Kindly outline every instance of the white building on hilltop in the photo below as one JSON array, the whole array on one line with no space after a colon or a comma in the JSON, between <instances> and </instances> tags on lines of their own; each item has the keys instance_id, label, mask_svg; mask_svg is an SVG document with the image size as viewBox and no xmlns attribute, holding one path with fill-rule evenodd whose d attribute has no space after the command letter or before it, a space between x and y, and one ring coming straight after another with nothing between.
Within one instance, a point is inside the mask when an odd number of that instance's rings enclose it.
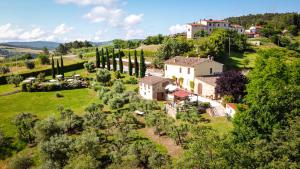
<instances>
[{"instance_id":1,"label":"white building on hilltop","mask_svg":"<svg viewBox=\"0 0 300 169\"><path fill-rule=\"evenodd\" d=\"M208 19L210 20L203 19L205 20L200 20L196 22L187 24L187 38L190 39L196 38L195 34L200 31L204 31L208 33L209 34L211 34L214 29L219 28L234 30L238 32L239 34L243 34L245 30L244 29L242 26L238 25L231 25L228 21L224 20L216 20Z\"/></svg>"}]
</instances>

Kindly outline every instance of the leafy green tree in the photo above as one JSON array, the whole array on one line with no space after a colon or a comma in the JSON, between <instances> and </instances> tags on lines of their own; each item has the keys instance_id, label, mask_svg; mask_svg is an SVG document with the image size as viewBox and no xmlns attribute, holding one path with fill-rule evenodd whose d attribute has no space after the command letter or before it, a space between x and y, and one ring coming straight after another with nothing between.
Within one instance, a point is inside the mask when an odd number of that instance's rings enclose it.
<instances>
[{"instance_id":1,"label":"leafy green tree","mask_svg":"<svg viewBox=\"0 0 300 169\"><path fill-rule=\"evenodd\" d=\"M132 76L133 74L132 69L132 65L130 51L128 54L128 67L129 75Z\"/></svg>"},{"instance_id":2,"label":"leafy green tree","mask_svg":"<svg viewBox=\"0 0 300 169\"><path fill-rule=\"evenodd\" d=\"M143 50L141 50L140 63L140 76L141 78L145 77L146 70L146 66L145 61L144 54Z\"/></svg>"},{"instance_id":3,"label":"leafy green tree","mask_svg":"<svg viewBox=\"0 0 300 169\"><path fill-rule=\"evenodd\" d=\"M84 154L89 155L93 157L98 157L98 156L100 153L100 143L99 145L100 139L95 131L91 130L92 131L85 131L77 138L76 139L72 145L70 146L73 151L70 156L77 156L80 154Z\"/></svg>"},{"instance_id":4,"label":"leafy green tree","mask_svg":"<svg viewBox=\"0 0 300 169\"><path fill-rule=\"evenodd\" d=\"M60 166L62 166L66 165L69 159L69 158L68 154L72 151L71 146L74 141L74 140L66 135L55 135L57 136L50 137L49 141L41 142L39 148L40 146L40 152L41 156L44 161L51 161L52 164L56 163Z\"/></svg>"},{"instance_id":5,"label":"leafy green tree","mask_svg":"<svg viewBox=\"0 0 300 169\"><path fill-rule=\"evenodd\" d=\"M113 91L117 93L123 93L125 91L125 87L122 81L118 80L116 81L115 81L112 87L112 91Z\"/></svg>"},{"instance_id":6,"label":"leafy green tree","mask_svg":"<svg viewBox=\"0 0 300 169\"><path fill-rule=\"evenodd\" d=\"M9 85L10 84L14 84L16 88L17 87L18 87L22 80L23 80L22 76L18 75L10 75L12 76L8 76L6 79Z\"/></svg>"},{"instance_id":7,"label":"leafy green tree","mask_svg":"<svg viewBox=\"0 0 300 169\"><path fill-rule=\"evenodd\" d=\"M52 64L52 79L55 79L55 71L54 60L52 56L51 66Z\"/></svg>"},{"instance_id":8,"label":"leafy green tree","mask_svg":"<svg viewBox=\"0 0 300 169\"><path fill-rule=\"evenodd\" d=\"M119 48L119 54L118 52L119 58L119 67L120 73L123 73L123 62L121 52Z\"/></svg>"},{"instance_id":9,"label":"leafy green tree","mask_svg":"<svg viewBox=\"0 0 300 169\"><path fill-rule=\"evenodd\" d=\"M61 54L60 59L61 65L60 72L64 79L64 67L63 58Z\"/></svg>"},{"instance_id":10,"label":"leafy green tree","mask_svg":"<svg viewBox=\"0 0 300 169\"><path fill-rule=\"evenodd\" d=\"M173 124L169 126L168 135L175 140L176 144L179 145L183 144L188 133L188 125L186 124Z\"/></svg>"},{"instance_id":11,"label":"leafy green tree","mask_svg":"<svg viewBox=\"0 0 300 169\"><path fill-rule=\"evenodd\" d=\"M106 114L102 112L102 110L104 106L101 104L96 104L94 103L90 105L85 109L86 114L84 116L84 128L88 128L103 129L106 127L106 118L107 118Z\"/></svg>"},{"instance_id":12,"label":"leafy green tree","mask_svg":"<svg viewBox=\"0 0 300 169\"><path fill-rule=\"evenodd\" d=\"M35 126L36 137L38 141L45 141L50 139L50 137L57 135L63 132L59 125L57 121L54 117L50 117L50 118L37 122Z\"/></svg>"},{"instance_id":13,"label":"leafy green tree","mask_svg":"<svg viewBox=\"0 0 300 169\"><path fill-rule=\"evenodd\" d=\"M34 69L35 68L35 64L34 61L27 60L24 62L26 66L26 68L30 69Z\"/></svg>"},{"instance_id":14,"label":"leafy green tree","mask_svg":"<svg viewBox=\"0 0 300 169\"><path fill-rule=\"evenodd\" d=\"M35 138L35 134L34 127L37 120L36 116L35 116L30 113L22 113L18 115L17 115L15 119L14 120L14 125L17 127L18 135L20 139L25 141L30 144L34 143Z\"/></svg>"},{"instance_id":15,"label":"leafy green tree","mask_svg":"<svg viewBox=\"0 0 300 169\"><path fill-rule=\"evenodd\" d=\"M67 165L63 168L66 169L98 169L100 165L100 163L95 157L88 155L83 154L74 157L69 160Z\"/></svg>"},{"instance_id":16,"label":"leafy green tree","mask_svg":"<svg viewBox=\"0 0 300 169\"><path fill-rule=\"evenodd\" d=\"M99 82L106 84L106 83L110 82L111 78L111 74L110 71L102 69L101 70L97 70L96 75L96 81Z\"/></svg>"},{"instance_id":17,"label":"leafy green tree","mask_svg":"<svg viewBox=\"0 0 300 169\"><path fill-rule=\"evenodd\" d=\"M200 126L196 126L192 128L192 137L191 141L188 145L188 149L184 154L182 158L178 161L175 168L223 168L223 167L227 168L228 166L223 161L222 156L219 150L219 148L222 144L222 140L221 139L218 135L215 130L214 130L209 127Z\"/></svg>"},{"instance_id":18,"label":"leafy green tree","mask_svg":"<svg viewBox=\"0 0 300 169\"><path fill-rule=\"evenodd\" d=\"M42 65L46 65L50 64L50 61L48 55L41 54L40 53L37 57Z\"/></svg>"},{"instance_id":19,"label":"leafy green tree","mask_svg":"<svg viewBox=\"0 0 300 169\"><path fill-rule=\"evenodd\" d=\"M117 64L115 56L114 49L112 51L112 55L113 67L113 71L117 71Z\"/></svg>"},{"instance_id":20,"label":"leafy green tree","mask_svg":"<svg viewBox=\"0 0 300 169\"><path fill-rule=\"evenodd\" d=\"M137 59L137 52L135 49L134 54L134 65L135 71L135 75L138 79L139 75L139 65Z\"/></svg>"},{"instance_id":21,"label":"leafy green tree","mask_svg":"<svg viewBox=\"0 0 300 169\"><path fill-rule=\"evenodd\" d=\"M59 60L56 60L57 67L56 65L57 69L57 75L61 75L61 70L59 64Z\"/></svg>"},{"instance_id":22,"label":"leafy green tree","mask_svg":"<svg viewBox=\"0 0 300 169\"><path fill-rule=\"evenodd\" d=\"M84 63L84 68L90 73L94 72L95 70L95 66L93 61L89 61L89 62Z\"/></svg>"},{"instance_id":23,"label":"leafy green tree","mask_svg":"<svg viewBox=\"0 0 300 169\"><path fill-rule=\"evenodd\" d=\"M100 68L100 54L98 48L96 48L96 68Z\"/></svg>"},{"instance_id":24,"label":"leafy green tree","mask_svg":"<svg viewBox=\"0 0 300 169\"><path fill-rule=\"evenodd\" d=\"M106 56L107 66L107 70L110 70L110 60L108 48L106 48Z\"/></svg>"},{"instance_id":25,"label":"leafy green tree","mask_svg":"<svg viewBox=\"0 0 300 169\"><path fill-rule=\"evenodd\" d=\"M10 161L9 166L9 168L12 169L30 169L34 164L34 162L32 158L31 157L19 156L14 158Z\"/></svg>"},{"instance_id":26,"label":"leafy green tree","mask_svg":"<svg viewBox=\"0 0 300 169\"><path fill-rule=\"evenodd\" d=\"M102 47L101 52L101 60L102 68L105 68L105 62L104 49Z\"/></svg>"},{"instance_id":27,"label":"leafy green tree","mask_svg":"<svg viewBox=\"0 0 300 169\"><path fill-rule=\"evenodd\" d=\"M56 52L62 55L64 55L68 53L68 48L63 44L58 44L60 45L56 48Z\"/></svg>"},{"instance_id":28,"label":"leafy green tree","mask_svg":"<svg viewBox=\"0 0 300 169\"><path fill-rule=\"evenodd\" d=\"M250 83L247 86L246 104L250 107L248 109L237 114L234 121L235 126L234 130L235 138L239 140L248 140L255 137L262 138L268 138L274 129L275 128L280 128L286 126L289 119L297 116L299 96L300 92L298 85L300 80L299 67L299 59L295 58L292 63L287 63L286 59L287 57L292 58L286 53L280 52L280 49L271 49L260 52L260 56L255 63L255 67L248 75Z\"/></svg>"},{"instance_id":29,"label":"leafy green tree","mask_svg":"<svg viewBox=\"0 0 300 169\"><path fill-rule=\"evenodd\" d=\"M49 55L50 53L47 47L43 47L42 50L45 55Z\"/></svg>"},{"instance_id":30,"label":"leafy green tree","mask_svg":"<svg viewBox=\"0 0 300 169\"><path fill-rule=\"evenodd\" d=\"M60 125L64 131L66 133L71 134L79 132L77 131L82 131L83 127L83 118L77 115L70 109L65 109L62 107L61 106L60 112L61 118Z\"/></svg>"}]
</instances>

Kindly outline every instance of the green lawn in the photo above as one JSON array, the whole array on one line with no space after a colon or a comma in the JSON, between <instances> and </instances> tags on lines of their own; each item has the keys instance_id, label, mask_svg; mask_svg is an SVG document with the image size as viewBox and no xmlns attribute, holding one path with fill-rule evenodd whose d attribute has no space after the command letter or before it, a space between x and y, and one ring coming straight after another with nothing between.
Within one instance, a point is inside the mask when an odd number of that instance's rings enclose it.
<instances>
[{"instance_id":1,"label":"green lawn","mask_svg":"<svg viewBox=\"0 0 300 169\"><path fill-rule=\"evenodd\" d=\"M218 131L221 134L225 134L231 131L233 128L232 122L230 121L225 117L211 117L207 114L204 114L203 117L210 120L210 122L209 123L205 123L205 125L210 126L214 129Z\"/></svg>"},{"instance_id":2,"label":"green lawn","mask_svg":"<svg viewBox=\"0 0 300 169\"><path fill-rule=\"evenodd\" d=\"M32 113L36 115L40 118L44 118L53 115L58 115L57 107L61 105L67 108L71 108L73 110L78 114L82 114L87 106L91 103L100 101L96 96L96 92L90 89L76 89L72 90L59 91L65 96L62 98L57 98L56 95L57 92L37 92L29 93L23 92L7 96L0 96L0 129L10 136L14 136L16 132L12 121L16 115L22 112L28 112ZM5 88L9 90L13 87L7 85L0 86L1 92Z\"/></svg>"},{"instance_id":3,"label":"green lawn","mask_svg":"<svg viewBox=\"0 0 300 169\"><path fill-rule=\"evenodd\" d=\"M14 85L0 85L0 95L6 93L15 91L19 88L15 88Z\"/></svg>"}]
</instances>

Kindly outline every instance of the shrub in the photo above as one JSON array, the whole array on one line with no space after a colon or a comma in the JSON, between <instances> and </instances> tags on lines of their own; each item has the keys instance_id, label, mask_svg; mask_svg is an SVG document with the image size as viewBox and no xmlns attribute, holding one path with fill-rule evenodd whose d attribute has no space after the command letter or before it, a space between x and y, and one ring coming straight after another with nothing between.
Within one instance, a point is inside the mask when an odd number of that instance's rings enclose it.
<instances>
[{"instance_id":1,"label":"shrub","mask_svg":"<svg viewBox=\"0 0 300 169\"><path fill-rule=\"evenodd\" d=\"M57 91L56 96L57 98L61 98L65 96L61 93L59 91L58 93Z\"/></svg>"},{"instance_id":2,"label":"shrub","mask_svg":"<svg viewBox=\"0 0 300 169\"><path fill-rule=\"evenodd\" d=\"M9 67L5 66L0 66L0 74L5 74L10 72L10 71Z\"/></svg>"},{"instance_id":3,"label":"shrub","mask_svg":"<svg viewBox=\"0 0 300 169\"><path fill-rule=\"evenodd\" d=\"M123 81L118 80L116 81L115 81L112 87L112 90L117 93L123 93L125 89L125 87L123 83L121 82Z\"/></svg>"},{"instance_id":4,"label":"shrub","mask_svg":"<svg viewBox=\"0 0 300 169\"><path fill-rule=\"evenodd\" d=\"M100 98L104 97L104 95L110 91L110 88L106 87L103 87L101 86L98 91L99 98L102 99Z\"/></svg>"},{"instance_id":5,"label":"shrub","mask_svg":"<svg viewBox=\"0 0 300 169\"><path fill-rule=\"evenodd\" d=\"M116 94L115 92L111 91L108 92L104 94L102 99L104 104L107 104L109 100L113 98Z\"/></svg>"},{"instance_id":6,"label":"shrub","mask_svg":"<svg viewBox=\"0 0 300 169\"><path fill-rule=\"evenodd\" d=\"M124 97L123 99L122 95L120 95L113 97L110 101L109 99L108 105L109 105L111 109L118 109L124 106L125 102Z\"/></svg>"},{"instance_id":7,"label":"shrub","mask_svg":"<svg viewBox=\"0 0 300 169\"><path fill-rule=\"evenodd\" d=\"M9 85L10 84L14 84L16 88L17 87L18 87L22 80L23 80L22 76L18 75L10 75L12 76L8 76L6 79Z\"/></svg>"},{"instance_id":8,"label":"shrub","mask_svg":"<svg viewBox=\"0 0 300 169\"><path fill-rule=\"evenodd\" d=\"M45 73L39 73L37 77L37 79L40 83L41 82L45 81Z\"/></svg>"},{"instance_id":9,"label":"shrub","mask_svg":"<svg viewBox=\"0 0 300 169\"><path fill-rule=\"evenodd\" d=\"M134 77L129 77L129 79L124 82L127 84L137 84L138 82L138 80Z\"/></svg>"},{"instance_id":10,"label":"shrub","mask_svg":"<svg viewBox=\"0 0 300 169\"><path fill-rule=\"evenodd\" d=\"M106 84L107 83L111 80L111 75L110 71L109 71L105 69L99 69L96 74L96 81L99 82Z\"/></svg>"},{"instance_id":11,"label":"shrub","mask_svg":"<svg viewBox=\"0 0 300 169\"><path fill-rule=\"evenodd\" d=\"M30 69L34 69L35 67L35 63L33 61L27 60L25 62L26 68Z\"/></svg>"},{"instance_id":12,"label":"shrub","mask_svg":"<svg viewBox=\"0 0 300 169\"><path fill-rule=\"evenodd\" d=\"M50 64L50 60L48 56L49 55L41 54L39 55L37 56L39 57L37 57L42 65Z\"/></svg>"},{"instance_id":13,"label":"shrub","mask_svg":"<svg viewBox=\"0 0 300 169\"><path fill-rule=\"evenodd\" d=\"M28 169L32 167L34 163L34 161L29 157L25 157L26 156L22 157L17 157L12 160L9 165L9 168L12 169Z\"/></svg>"},{"instance_id":14,"label":"shrub","mask_svg":"<svg viewBox=\"0 0 300 169\"><path fill-rule=\"evenodd\" d=\"M224 106L228 103L230 103L234 102L234 97L231 95L224 95L222 101L222 105Z\"/></svg>"},{"instance_id":15,"label":"shrub","mask_svg":"<svg viewBox=\"0 0 300 169\"><path fill-rule=\"evenodd\" d=\"M114 71L114 77L115 79L119 79L123 77L122 76L120 72L121 71Z\"/></svg>"},{"instance_id":16,"label":"shrub","mask_svg":"<svg viewBox=\"0 0 300 169\"><path fill-rule=\"evenodd\" d=\"M87 63L84 63L84 68L90 73L94 72L95 70L95 66L94 62L91 61Z\"/></svg>"}]
</instances>

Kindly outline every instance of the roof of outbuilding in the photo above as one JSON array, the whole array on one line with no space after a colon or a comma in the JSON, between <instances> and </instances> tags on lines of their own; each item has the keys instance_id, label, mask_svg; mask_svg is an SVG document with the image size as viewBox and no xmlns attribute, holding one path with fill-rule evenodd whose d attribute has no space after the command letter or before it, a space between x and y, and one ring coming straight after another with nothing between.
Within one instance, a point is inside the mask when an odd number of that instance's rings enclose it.
<instances>
[{"instance_id":1,"label":"roof of outbuilding","mask_svg":"<svg viewBox=\"0 0 300 169\"><path fill-rule=\"evenodd\" d=\"M216 86L216 82L219 77L220 76L200 76L195 78L206 83L213 86Z\"/></svg>"},{"instance_id":2,"label":"roof of outbuilding","mask_svg":"<svg viewBox=\"0 0 300 169\"><path fill-rule=\"evenodd\" d=\"M237 107L235 103L227 103L228 106L235 110L237 110Z\"/></svg>"},{"instance_id":3,"label":"roof of outbuilding","mask_svg":"<svg viewBox=\"0 0 300 169\"><path fill-rule=\"evenodd\" d=\"M156 76L145 76L147 77L142 78L140 82L145 84L152 85L156 84L160 82L168 81L171 79L168 79Z\"/></svg>"}]
</instances>

